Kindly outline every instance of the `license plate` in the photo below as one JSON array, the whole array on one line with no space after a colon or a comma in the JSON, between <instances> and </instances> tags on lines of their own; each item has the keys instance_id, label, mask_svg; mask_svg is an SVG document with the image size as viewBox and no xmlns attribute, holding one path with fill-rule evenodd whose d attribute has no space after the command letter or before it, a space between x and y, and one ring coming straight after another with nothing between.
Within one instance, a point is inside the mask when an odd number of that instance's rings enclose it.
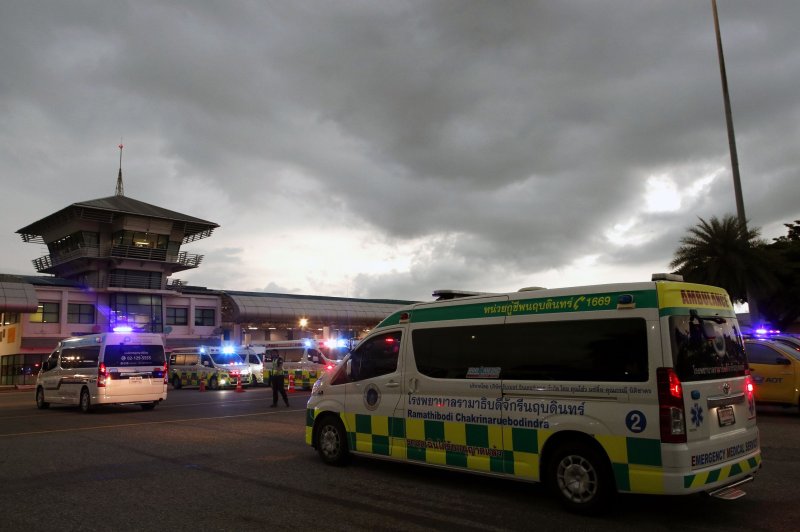
<instances>
[{"instance_id":1,"label":"license plate","mask_svg":"<svg viewBox=\"0 0 800 532\"><path fill-rule=\"evenodd\" d=\"M130 382L135 383L139 383L142 381L142 377L140 376L131 376L129 379Z\"/></svg>"},{"instance_id":2,"label":"license plate","mask_svg":"<svg viewBox=\"0 0 800 532\"><path fill-rule=\"evenodd\" d=\"M735 416L734 411L732 406L719 407L717 411L719 423L721 427L732 425L735 423Z\"/></svg>"}]
</instances>

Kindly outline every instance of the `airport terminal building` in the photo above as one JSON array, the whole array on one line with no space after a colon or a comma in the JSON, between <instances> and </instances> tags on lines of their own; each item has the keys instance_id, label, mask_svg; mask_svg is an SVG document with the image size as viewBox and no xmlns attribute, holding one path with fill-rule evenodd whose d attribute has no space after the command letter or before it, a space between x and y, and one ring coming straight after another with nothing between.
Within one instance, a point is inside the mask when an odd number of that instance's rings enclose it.
<instances>
[{"instance_id":1,"label":"airport terminal building","mask_svg":"<svg viewBox=\"0 0 800 532\"><path fill-rule=\"evenodd\" d=\"M64 337L112 331L116 327L130 327L133 331L162 333L168 350L187 346L233 344L256 345L267 341L303 338L355 340L393 311L411 302L406 301L233 291L186 285L174 274L200 266L204 256L183 252L180 246L211 236L217 224L126 197L121 190L121 172L115 196L75 203L16 231L26 243L45 244L49 253L32 261L38 276L0 275L0 386L32 384L42 361Z\"/></svg>"}]
</instances>

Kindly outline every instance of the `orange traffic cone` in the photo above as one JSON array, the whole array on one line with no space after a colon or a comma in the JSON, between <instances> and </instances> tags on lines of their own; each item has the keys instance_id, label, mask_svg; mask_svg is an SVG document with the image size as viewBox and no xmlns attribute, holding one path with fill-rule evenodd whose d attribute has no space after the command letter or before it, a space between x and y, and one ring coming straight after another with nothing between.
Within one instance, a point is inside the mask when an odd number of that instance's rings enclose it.
<instances>
[{"instance_id":1,"label":"orange traffic cone","mask_svg":"<svg viewBox=\"0 0 800 532\"><path fill-rule=\"evenodd\" d=\"M243 377L239 376L236 387L235 392L240 393L238 392L243 392L245 391L243 387L242 386L242 378Z\"/></svg>"},{"instance_id":2,"label":"orange traffic cone","mask_svg":"<svg viewBox=\"0 0 800 532\"><path fill-rule=\"evenodd\" d=\"M201 378L200 380L199 387L199 391L204 392L206 391L205 380Z\"/></svg>"},{"instance_id":3,"label":"orange traffic cone","mask_svg":"<svg viewBox=\"0 0 800 532\"><path fill-rule=\"evenodd\" d=\"M292 394L295 390L294 385L294 375L290 373L288 381L288 392Z\"/></svg>"}]
</instances>

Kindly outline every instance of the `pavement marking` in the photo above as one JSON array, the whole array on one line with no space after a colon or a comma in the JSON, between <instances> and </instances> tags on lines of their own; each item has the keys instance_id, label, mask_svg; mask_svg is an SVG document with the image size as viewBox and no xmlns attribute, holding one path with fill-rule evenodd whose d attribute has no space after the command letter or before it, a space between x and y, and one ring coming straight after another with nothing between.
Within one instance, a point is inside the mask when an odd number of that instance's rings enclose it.
<instances>
[{"instance_id":1,"label":"pavement marking","mask_svg":"<svg viewBox=\"0 0 800 532\"><path fill-rule=\"evenodd\" d=\"M305 411L304 407L303 409L299 410L294 409L255 413L223 416L217 416L157 421L99 426L70 428L66 429L57 429L41 431L22 432L16 433L0 434L0 438L5 437L35 435L59 433L89 431L94 430L113 429L160 424L166 424L183 423L195 421L200 421L259 416L268 415L276 415L285 412L298 412Z\"/></svg>"}]
</instances>

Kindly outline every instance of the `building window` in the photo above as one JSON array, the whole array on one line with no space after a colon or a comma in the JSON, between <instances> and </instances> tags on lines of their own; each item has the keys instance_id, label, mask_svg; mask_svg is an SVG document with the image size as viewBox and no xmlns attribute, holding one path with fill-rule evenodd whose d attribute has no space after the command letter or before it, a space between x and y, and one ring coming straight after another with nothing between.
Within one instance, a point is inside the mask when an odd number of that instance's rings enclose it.
<instances>
[{"instance_id":1,"label":"building window","mask_svg":"<svg viewBox=\"0 0 800 532\"><path fill-rule=\"evenodd\" d=\"M68 323L87 324L91 324L95 323L95 309L93 304L80 304L70 303L68 306Z\"/></svg>"},{"instance_id":2,"label":"building window","mask_svg":"<svg viewBox=\"0 0 800 532\"><path fill-rule=\"evenodd\" d=\"M211 308L199 308L195 310L195 326L215 326L215 309Z\"/></svg>"},{"instance_id":3,"label":"building window","mask_svg":"<svg viewBox=\"0 0 800 532\"><path fill-rule=\"evenodd\" d=\"M166 307L166 325L188 325L188 308L184 307Z\"/></svg>"},{"instance_id":4,"label":"building window","mask_svg":"<svg viewBox=\"0 0 800 532\"><path fill-rule=\"evenodd\" d=\"M158 249L167 249L169 239L169 235L163 235L147 232L119 231L112 236L115 246L129 246L141 248Z\"/></svg>"},{"instance_id":5,"label":"building window","mask_svg":"<svg viewBox=\"0 0 800 532\"><path fill-rule=\"evenodd\" d=\"M110 311L110 328L122 326L131 327L134 332L150 332L159 333L163 332L162 305L162 296L146 294L111 294L109 303Z\"/></svg>"},{"instance_id":6,"label":"building window","mask_svg":"<svg viewBox=\"0 0 800 532\"><path fill-rule=\"evenodd\" d=\"M19 314L15 312L6 312L1 315L3 319L0 319L0 325L9 325L19 323Z\"/></svg>"},{"instance_id":7,"label":"building window","mask_svg":"<svg viewBox=\"0 0 800 532\"><path fill-rule=\"evenodd\" d=\"M38 305L36 312L30 315L30 322L37 323L59 323L59 315L60 303L51 303L43 302Z\"/></svg>"}]
</instances>

